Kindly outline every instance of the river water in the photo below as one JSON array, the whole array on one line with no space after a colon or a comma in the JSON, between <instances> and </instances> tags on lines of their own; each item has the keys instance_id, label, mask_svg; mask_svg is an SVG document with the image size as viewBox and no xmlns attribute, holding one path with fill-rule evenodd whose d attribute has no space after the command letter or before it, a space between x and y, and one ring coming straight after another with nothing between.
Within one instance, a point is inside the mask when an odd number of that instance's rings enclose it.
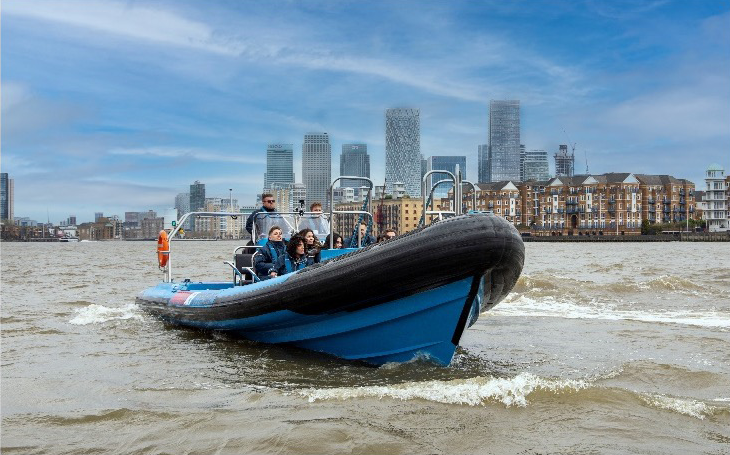
<instances>
[{"instance_id":1,"label":"river water","mask_svg":"<svg viewBox=\"0 0 730 455\"><path fill-rule=\"evenodd\" d=\"M605 454L730 453L730 246L725 243L526 244L525 270L512 294L466 331L451 367L441 368L422 361L374 368L310 352L260 344L169 326L143 313L133 302L137 292L160 281L153 242L84 242L73 244L1 243L2 296L1 453L46 454L356 453ZM234 242L173 242L176 278L230 280L225 260L231 260Z\"/></svg>"}]
</instances>

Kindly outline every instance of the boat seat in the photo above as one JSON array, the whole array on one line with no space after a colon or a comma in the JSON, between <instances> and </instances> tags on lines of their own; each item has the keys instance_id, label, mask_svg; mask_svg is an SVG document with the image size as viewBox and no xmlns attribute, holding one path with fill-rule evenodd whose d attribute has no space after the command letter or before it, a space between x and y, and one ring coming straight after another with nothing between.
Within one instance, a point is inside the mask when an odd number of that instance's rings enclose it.
<instances>
[{"instance_id":1,"label":"boat seat","mask_svg":"<svg viewBox=\"0 0 730 455\"><path fill-rule=\"evenodd\" d=\"M253 280L251 271L253 268L253 254L245 253L236 253L234 257L236 269L242 274L245 280Z\"/></svg>"}]
</instances>

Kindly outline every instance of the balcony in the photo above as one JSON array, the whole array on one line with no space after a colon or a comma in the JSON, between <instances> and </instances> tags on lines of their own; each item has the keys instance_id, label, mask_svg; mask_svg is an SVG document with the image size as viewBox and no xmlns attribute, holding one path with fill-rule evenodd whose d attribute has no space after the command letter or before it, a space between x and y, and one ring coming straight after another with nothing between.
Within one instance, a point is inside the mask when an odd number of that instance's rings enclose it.
<instances>
[{"instance_id":1,"label":"balcony","mask_svg":"<svg viewBox=\"0 0 730 455\"><path fill-rule=\"evenodd\" d=\"M578 208L568 208L566 212L568 214L575 214L579 213L577 209Z\"/></svg>"},{"instance_id":2,"label":"balcony","mask_svg":"<svg viewBox=\"0 0 730 455\"><path fill-rule=\"evenodd\" d=\"M671 208L669 207L664 207L663 212L665 213L669 213L671 212Z\"/></svg>"},{"instance_id":3,"label":"balcony","mask_svg":"<svg viewBox=\"0 0 730 455\"><path fill-rule=\"evenodd\" d=\"M648 211L650 212L648 213L656 213L656 208L654 207L650 207Z\"/></svg>"},{"instance_id":4,"label":"balcony","mask_svg":"<svg viewBox=\"0 0 730 455\"><path fill-rule=\"evenodd\" d=\"M616 210L615 207L609 207L608 210L608 212L612 214L615 213Z\"/></svg>"},{"instance_id":5,"label":"balcony","mask_svg":"<svg viewBox=\"0 0 730 455\"><path fill-rule=\"evenodd\" d=\"M649 204L656 204L656 200L653 198L649 198L648 201Z\"/></svg>"},{"instance_id":6,"label":"balcony","mask_svg":"<svg viewBox=\"0 0 730 455\"><path fill-rule=\"evenodd\" d=\"M561 214L565 213L565 210L561 208L558 208L557 211L557 213Z\"/></svg>"},{"instance_id":7,"label":"balcony","mask_svg":"<svg viewBox=\"0 0 730 455\"><path fill-rule=\"evenodd\" d=\"M570 199L568 200L566 200L566 205L577 205L579 201Z\"/></svg>"}]
</instances>

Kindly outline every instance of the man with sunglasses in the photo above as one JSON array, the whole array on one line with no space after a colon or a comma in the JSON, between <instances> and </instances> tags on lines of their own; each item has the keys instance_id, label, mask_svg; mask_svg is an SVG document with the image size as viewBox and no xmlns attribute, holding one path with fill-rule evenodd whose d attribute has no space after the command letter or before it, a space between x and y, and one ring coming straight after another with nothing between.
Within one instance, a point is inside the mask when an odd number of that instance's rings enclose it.
<instances>
[{"instance_id":1,"label":"man with sunglasses","mask_svg":"<svg viewBox=\"0 0 730 455\"><path fill-rule=\"evenodd\" d=\"M275 200L273 195L269 193L264 193L261 198L263 203L262 207L258 209L251 213L247 220L246 225L246 229L249 234L253 233L252 232L253 224L257 213L265 212L272 213L276 212ZM258 223L257 228L258 230Z\"/></svg>"}]
</instances>

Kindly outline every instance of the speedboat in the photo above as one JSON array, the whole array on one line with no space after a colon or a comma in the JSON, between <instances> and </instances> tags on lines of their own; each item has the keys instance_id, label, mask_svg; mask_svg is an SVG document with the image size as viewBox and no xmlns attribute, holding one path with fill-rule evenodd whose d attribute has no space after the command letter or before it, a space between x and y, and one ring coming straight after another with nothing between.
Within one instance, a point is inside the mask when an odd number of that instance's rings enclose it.
<instances>
[{"instance_id":1,"label":"speedboat","mask_svg":"<svg viewBox=\"0 0 730 455\"><path fill-rule=\"evenodd\" d=\"M516 228L503 218L490 213L466 213L437 221L400 236L361 248L323 249L320 262L298 271L258 282L249 266L251 259L236 248L234 261L228 264L234 269L233 281L224 282L174 281L168 271L163 282L142 292L135 301L147 312L176 325L224 333L264 343L284 344L376 365L425 358L443 366L450 363L465 329L475 323L480 314L500 302L514 286L521 272L524 259L524 245ZM169 248L163 241L160 252L168 254L165 268L169 267Z\"/></svg>"}]
</instances>

